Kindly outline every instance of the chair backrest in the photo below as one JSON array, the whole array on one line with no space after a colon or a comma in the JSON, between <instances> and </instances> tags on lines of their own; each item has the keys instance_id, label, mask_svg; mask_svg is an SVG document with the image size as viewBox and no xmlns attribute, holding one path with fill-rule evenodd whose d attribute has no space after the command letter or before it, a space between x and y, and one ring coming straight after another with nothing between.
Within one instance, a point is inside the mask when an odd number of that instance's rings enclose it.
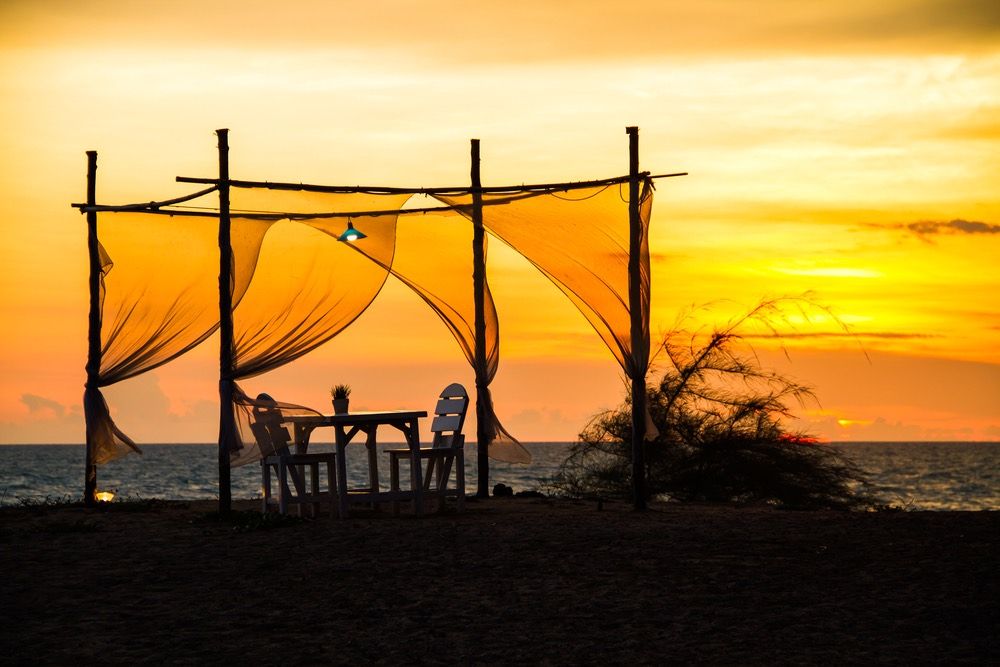
<instances>
[{"instance_id":1,"label":"chair backrest","mask_svg":"<svg viewBox=\"0 0 1000 667\"><path fill-rule=\"evenodd\" d=\"M250 425L251 430L264 457L275 455L284 456L289 454L288 448L291 439L288 430L282 424L282 414L275 401L268 394L259 394L256 399L257 403L252 410L254 420Z\"/></svg>"},{"instance_id":2,"label":"chair backrest","mask_svg":"<svg viewBox=\"0 0 1000 667\"><path fill-rule=\"evenodd\" d=\"M445 388L441 393L437 402L431 427L433 435L432 447L460 447L464 445L464 437L462 430L470 398L462 384L454 383Z\"/></svg>"}]
</instances>

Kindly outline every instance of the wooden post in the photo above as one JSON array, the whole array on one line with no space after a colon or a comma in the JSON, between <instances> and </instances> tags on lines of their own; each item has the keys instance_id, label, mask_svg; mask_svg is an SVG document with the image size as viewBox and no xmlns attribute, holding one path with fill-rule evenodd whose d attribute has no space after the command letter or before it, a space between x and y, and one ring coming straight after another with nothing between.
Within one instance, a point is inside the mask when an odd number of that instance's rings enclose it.
<instances>
[{"instance_id":1,"label":"wooden post","mask_svg":"<svg viewBox=\"0 0 1000 667\"><path fill-rule=\"evenodd\" d=\"M87 210L87 217L89 265L89 303L88 354L86 368L86 388L88 392L96 390L99 385L99 379L101 360L101 297L100 293L101 269L97 223L97 211ZM96 505L97 478L95 444L92 437L92 425L87 422L86 426L84 503L87 507ZM90 208L96 205L96 185L97 151L87 151L87 204ZM89 416L89 411L85 410L85 415Z\"/></svg>"},{"instance_id":2,"label":"wooden post","mask_svg":"<svg viewBox=\"0 0 1000 667\"><path fill-rule=\"evenodd\" d=\"M490 428L486 395L488 388L486 342L485 303L485 235L483 223L483 200L480 167L480 143L478 139L471 139L471 180L473 209L472 213L473 229L473 273L475 318L474 327L475 347L474 351L475 365L477 432L477 456L478 476L477 497L486 498L489 494L489 436Z\"/></svg>"},{"instance_id":3,"label":"wooden post","mask_svg":"<svg viewBox=\"0 0 1000 667\"><path fill-rule=\"evenodd\" d=\"M646 409L645 362L640 369L636 367L636 353L647 348L644 334L641 283L641 253L643 233L639 202L640 184L638 149L638 127L626 127L626 132L629 136L629 218L630 226L628 271L631 348L633 357L631 382L633 481L634 510L646 510L646 488L644 456L644 443L646 432Z\"/></svg>"},{"instance_id":4,"label":"wooden post","mask_svg":"<svg viewBox=\"0 0 1000 667\"><path fill-rule=\"evenodd\" d=\"M219 200L219 238L220 260L219 283L220 335L220 423L218 457L219 491L219 512L224 514L231 511L231 493L229 453L236 435L236 428L233 401L233 379L235 360L233 347L232 294L232 270L233 266L231 240L229 168L228 155L228 129L220 129L216 131L218 138L219 178L218 184Z\"/></svg>"}]
</instances>

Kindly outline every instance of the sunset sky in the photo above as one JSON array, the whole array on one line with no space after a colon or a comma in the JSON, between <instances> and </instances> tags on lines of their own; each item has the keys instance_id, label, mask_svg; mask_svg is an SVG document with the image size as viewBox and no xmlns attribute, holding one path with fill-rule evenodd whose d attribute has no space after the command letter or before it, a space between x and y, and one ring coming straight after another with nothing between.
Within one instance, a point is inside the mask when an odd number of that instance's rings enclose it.
<instances>
[{"instance_id":1,"label":"sunset sky","mask_svg":"<svg viewBox=\"0 0 1000 667\"><path fill-rule=\"evenodd\" d=\"M98 198L104 204L170 198L193 190L173 177L216 174L215 128L229 127L233 178L355 185L432 186L468 183L469 138L481 139L484 185L594 179L628 172L626 125L639 125L642 169L691 175L658 182L650 235L654 340L687 311L701 324L721 323L762 298L810 293L852 329L853 337L819 314L793 322L782 353L771 340L754 339L761 360L815 387L819 402L799 409L801 427L829 440L1000 440L1000 4L993 0L702 1L418 2L149 2L6 0L0 5L0 214L4 231L0 344L0 443L82 442L87 312L86 221L68 205L85 199L85 150L99 151ZM592 415L621 401L624 386L618 364L579 312L524 260L494 241L488 270L501 324L501 364L493 386L497 412L507 429L524 441L571 440ZM370 310L323 349L245 386L325 410L331 383L353 385L352 409L430 407L438 390L454 380L473 386L472 372L446 328L416 296L391 280ZM142 442L211 442L217 434L217 337L175 362L105 391L120 427Z\"/></svg>"}]
</instances>

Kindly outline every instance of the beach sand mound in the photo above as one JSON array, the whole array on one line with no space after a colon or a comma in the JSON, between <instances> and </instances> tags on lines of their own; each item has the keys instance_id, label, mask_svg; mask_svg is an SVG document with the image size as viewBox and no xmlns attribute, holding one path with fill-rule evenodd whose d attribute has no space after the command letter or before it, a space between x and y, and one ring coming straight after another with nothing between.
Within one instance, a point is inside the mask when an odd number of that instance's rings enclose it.
<instances>
[{"instance_id":1,"label":"beach sand mound","mask_svg":"<svg viewBox=\"0 0 1000 667\"><path fill-rule=\"evenodd\" d=\"M764 507L657 505L643 514L616 503L529 498L501 498L467 502L467 512L414 517L360 510L349 520L261 521L248 500L238 522L212 518L213 503L122 503L103 509L62 506L0 509L4 664L179 663L586 664L735 663L999 662L997 556L1000 514L987 512L793 512Z\"/></svg>"}]
</instances>

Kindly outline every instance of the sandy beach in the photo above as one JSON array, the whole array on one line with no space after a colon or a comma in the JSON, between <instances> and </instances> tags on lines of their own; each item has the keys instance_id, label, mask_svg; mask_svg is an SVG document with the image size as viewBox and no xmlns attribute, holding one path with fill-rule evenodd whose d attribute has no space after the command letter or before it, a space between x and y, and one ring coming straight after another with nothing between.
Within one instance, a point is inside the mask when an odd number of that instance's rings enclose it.
<instances>
[{"instance_id":1,"label":"sandy beach","mask_svg":"<svg viewBox=\"0 0 1000 667\"><path fill-rule=\"evenodd\" d=\"M792 512L763 507L659 505L642 514L621 503L519 498L468 502L467 511L418 518L363 511L344 521L323 518L261 526L249 512L241 525L212 518L213 503L153 502L92 510L69 506L0 509L4 664L176 663L187 664L561 664L753 663L996 663L999 659L997 554L1000 514L987 512ZM258 505L247 501L238 508L253 511Z\"/></svg>"}]
</instances>

